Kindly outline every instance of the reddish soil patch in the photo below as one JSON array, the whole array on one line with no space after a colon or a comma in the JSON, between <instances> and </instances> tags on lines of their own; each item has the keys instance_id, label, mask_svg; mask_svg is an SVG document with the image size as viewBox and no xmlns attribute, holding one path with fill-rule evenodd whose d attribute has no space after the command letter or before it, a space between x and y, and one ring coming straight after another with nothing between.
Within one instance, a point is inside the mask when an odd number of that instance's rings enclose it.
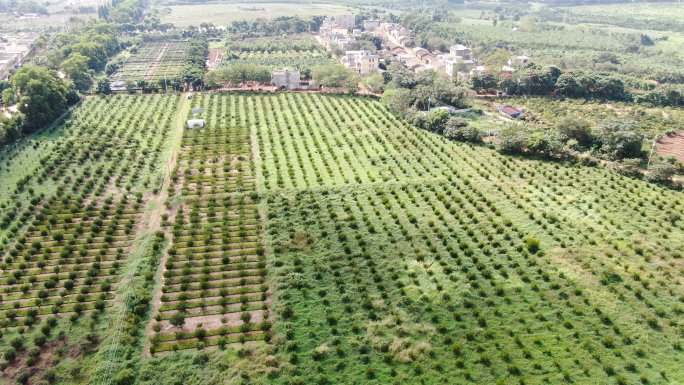
<instances>
[{"instance_id":1,"label":"reddish soil patch","mask_svg":"<svg viewBox=\"0 0 684 385\"><path fill-rule=\"evenodd\" d=\"M657 143L658 153L659 156L674 155L676 156L678 161L684 162L684 134L678 134L671 136L669 135L664 137Z\"/></svg>"}]
</instances>

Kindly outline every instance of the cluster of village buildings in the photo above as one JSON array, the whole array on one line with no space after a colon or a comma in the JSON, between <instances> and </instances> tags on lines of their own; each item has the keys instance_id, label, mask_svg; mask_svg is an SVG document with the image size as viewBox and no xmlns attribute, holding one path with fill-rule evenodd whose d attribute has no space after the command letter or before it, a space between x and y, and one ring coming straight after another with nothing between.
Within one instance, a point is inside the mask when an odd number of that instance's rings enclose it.
<instances>
[{"instance_id":1,"label":"cluster of village buildings","mask_svg":"<svg viewBox=\"0 0 684 385\"><path fill-rule=\"evenodd\" d=\"M344 65L355 70L360 76L365 77L380 73L382 69L381 63L399 62L410 71L418 73L430 69L464 80L476 75L483 76L491 70L481 64L473 57L471 48L462 44L453 44L447 52L435 51L431 52L423 47L412 47L412 31L392 23L385 23L378 20L363 20L363 29L353 28L357 25L353 14L340 14L333 18L326 18L315 38L329 50L338 47L345 53L338 57ZM302 79L299 71L286 69L275 71L272 76L272 84L280 89L297 90L309 90L309 82ZM382 49L375 53L369 50L344 50L365 34L378 37L382 43ZM497 71L511 73L529 63L530 57L518 55ZM219 52L211 55L207 63L209 68L218 68L223 57Z\"/></svg>"},{"instance_id":2,"label":"cluster of village buildings","mask_svg":"<svg viewBox=\"0 0 684 385\"><path fill-rule=\"evenodd\" d=\"M20 67L22 60L34 54L34 43L40 37L37 35L24 33L12 36L2 36L0 43L0 80L4 80L8 77L10 69Z\"/></svg>"},{"instance_id":3,"label":"cluster of village buildings","mask_svg":"<svg viewBox=\"0 0 684 385\"><path fill-rule=\"evenodd\" d=\"M333 18L325 18L316 38L329 50L338 47L346 53L339 58L347 67L355 69L362 77L369 76L381 72L381 63L394 62L400 63L409 70L417 73L428 70L432 70L465 80L472 76L487 74L490 70L473 58L471 48L461 44L452 45L447 52L435 51L431 52L423 47L413 47L411 43L414 37L411 30L392 23L387 23L376 20L363 20L363 29L356 28L355 16L351 14L340 14ZM382 41L382 49L375 53L368 50L344 50L360 38L364 34L376 36ZM298 71L286 71L274 72L273 83L280 88L299 89ZM517 56L497 71L511 73L528 63L530 58L526 56Z\"/></svg>"}]
</instances>

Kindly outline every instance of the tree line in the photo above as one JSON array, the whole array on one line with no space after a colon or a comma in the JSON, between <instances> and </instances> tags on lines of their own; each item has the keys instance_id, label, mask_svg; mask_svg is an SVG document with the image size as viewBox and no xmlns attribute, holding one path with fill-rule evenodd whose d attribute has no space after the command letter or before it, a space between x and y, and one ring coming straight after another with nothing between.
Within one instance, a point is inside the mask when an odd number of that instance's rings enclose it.
<instances>
[{"instance_id":1,"label":"tree line","mask_svg":"<svg viewBox=\"0 0 684 385\"><path fill-rule=\"evenodd\" d=\"M584 70L571 70L563 71L554 66L541 67L534 64L530 64L522 69L511 74L504 72L497 76L491 72L473 75L468 79L468 83L479 93L494 92L499 89L509 95L532 95L545 96L554 94L577 98L595 98L627 102L646 103L659 106L679 106L684 105L684 86L667 84L651 90L637 90L630 88L623 77L611 74Z\"/></svg>"},{"instance_id":2,"label":"tree line","mask_svg":"<svg viewBox=\"0 0 684 385\"><path fill-rule=\"evenodd\" d=\"M278 36L302 33L312 31L317 31L322 24L323 16L315 16L310 19L303 19L297 16L282 16L269 20L262 18L252 21L243 20L237 21L232 21L227 27L228 32L241 39L253 37Z\"/></svg>"},{"instance_id":3,"label":"tree line","mask_svg":"<svg viewBox=\"0 0 684 385\"><path fill-rule=\"evenodd\" d=\"M100 21L91 20L81 28L68 34L63 33L56 36L51 43L51 52L48 56L47 66L51 69L63 71L74 83L77 89L82 90L88 89L92 83L93 71L100 71L104 69L109 58L125 47L118 41L116 25Z\"/></svg>"}]
</instances>

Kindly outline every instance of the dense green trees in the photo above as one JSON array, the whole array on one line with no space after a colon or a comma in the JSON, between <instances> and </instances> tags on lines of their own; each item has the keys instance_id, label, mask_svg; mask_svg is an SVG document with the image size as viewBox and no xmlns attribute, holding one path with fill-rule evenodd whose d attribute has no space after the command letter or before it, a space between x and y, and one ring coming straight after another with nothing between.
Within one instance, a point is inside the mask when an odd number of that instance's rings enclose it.
<instances>
[{"instance_id":1,"label":"dense green trees","mask_svg":"<svg viewBox=\"0 0 684 385\"><path fill-rule=\"evenodd\" d=\"M122 2L112 2L113 8L105 15L111 20L120 24L138 22L142 17L144 8L148 5L146 0L126 0Z\"/></svg>"},{"instance_id":2,"label":"dense green trees","mask_svg":"<svg viewBox=\"0 0 684 385\"><path fill-rule=\"evenodd\" d=\"M249 64L236 64L229 67L224 67L208 72L205 77L205 83L212 88L219 88L228 82L233 85L237 85L246 81L253 81L264 84L268 84L271 79L271 71L266 67Z\"/></svg>"},{"instance_id":3,"label":"dense green trees","mask_svg":"<svg viewBox=\"0 0 684 385\"><path fill-rule=\"evenodd\" d=\"M89 58L77 52L73 52L60 66L61 70L73 81L78 89L86 89L90 84L90 76L88 75L89 63Z\"/></svg>"},{"instance_id":4,"label":"dense green trees","mask_svg":"<svg viewBox=\"0 0 684 385\"><path fill-rule=\"evenodd\" d=\"M459 141L474 142L479 142L482 138L482 133L476 128L469 125L466 119L458 117L452 117L446 122L443 134L446 138Z\"/></svg>"},{"instance_id":5,"label":"dense green trees","mask_svg":"<svg viewBox=\"0 0 684 385\"><path fill-rule=\"evenodd\" d=\"M641 154L642 144L644 135L636 131L636 123L631 120L617 119L611 118L601 122L598 127L596 140L600 147L602 152L615 159L630 158L638 158Z\"/></svg>"},{"instance_id":6,"label":"dense green trees","mask_svg":"<svg viewBox=\"0 0 684 385\"><path fill-rule=\"evenodd\" d=\"M0 0L0 13L16 12L20 14L27 13L36 13L44 15L48 15L49 14L46 8L42 5L30 0L28 1L2 0Z\"/></svg>"},{"instance_id":7,"label":"dense green trees","mask_svg":"<svg viewBox=\"0 0 684 385\"><path fill-rule=\"evenodd\" d=\"M358 74L353 70L348 68L341 64L332 64L323 66L314 67L312 71L312 87L322 86L328 88L338 88L343 87L347 88L348 92L353 93L357 91L360 80L361 80Z\"/></svg>"},{"instance_id":8,"label":"dense green trees","mask_svg":"<svg viewBox=\"0 0 684 385\"><path fill-rule=\"evenodd\" d=\"M64 34L58 35L55 39L58 49L51 53L48 57L49 66L54 69L59 68L60 64L69 57L72 53L76 52L88 58L88 67L97 71L103 70L109 56L113 55L119 51L120 47L116 33L116 25L103 22L97 23L91 20L84 27L69 34Z\"/></svg>"},{"instance_id":9,"label":"dense green trees","mask_svg":"<svg viewBox=\"0 0 684 385\"><path fill-rule=\"evenodd\" d=\"M555 123L554 127L560 141L563 142L567 142L574 139L578 145L583 146L589 145L591 140L591 124L586 120L572 115L568 115Z\"/></svg>"},{"instance_id":10,"label":"dense green trees","mask_svg":"<svg viewBox=\"0 0 684 385\"><path fill-rule=\"evenodd\" d=\"M18 109L24 117L4 122L2 136L4 140L12 140L22 133L29 134L47 125L64 112L68 104L76 102L78 98L74 91L69 89L66 82L58 77L57 72L43 68L38 68L30 66L25 66L10 78L11 87L3 90L3 100L6 105L18 104Z\"/></svg>"},{"instance_id":11,"label":"dense green trees","mask_svg":"<svg viewBox=\"0 0 684 385\"><path fill-rule=\"evenodd\" d=\"M501 133L497 135L497 149L504 153L517 153L540 154L547 157L562 156L575 156L574 150L588 150L593 151L595 155L614 160L619 160L627 158L638 158L642 156L643 134L637 132L635 122L627 119L604 119L593 132L591 129L591 125L583 119L572 117L567 117L560 120L552 130L547 130L531 124L510 123L505 126ZM618 167L621 171L624 167Z\"/></svg>"},{"instance_id":12,"label":"dense green trees","mask_svg":"<svg viewBox=\"0 0 684 385\"><path fill-rule=\"evenodd\" d=\"M427 110L429 105L433 107L444 105L448 105L460 108L466 106L465 98L467 90L456 85L447 78L432 70L426 71L416 74L407 70L397 63L392 63L383 74L386 84L386 89L383 100L390 109L403 114L418 110Z\"/></svg>"},{"instance_id":13,"label":"dense green trees","mask_svg":"<svg viewBox=\"0 0 684 385\"><path fill-rule=\"evenodd\" d=\"M198 36L190 41L188 48L184 66L181 70L179 77L184 83L190 83L196 86L203 84L206 66L205 60L208 49L208 42L206 36Z\"/></svg>"}]
</instances>

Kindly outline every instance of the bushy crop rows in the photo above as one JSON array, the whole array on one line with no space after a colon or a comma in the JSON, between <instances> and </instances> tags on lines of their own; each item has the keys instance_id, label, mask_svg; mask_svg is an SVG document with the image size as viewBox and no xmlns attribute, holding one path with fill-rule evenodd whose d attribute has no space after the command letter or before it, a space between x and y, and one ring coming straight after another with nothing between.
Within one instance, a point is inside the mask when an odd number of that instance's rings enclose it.
<instances>
[{"instance_id":1,"label":"bushy crop rows","mask_svg":"<svg viewBox=\"0 0 684 385\"><path fill-rule=\"evenodd\" d=\"M145 78L153 81L166 78L169 79L179 74L185 62L189 42L185 41L169 41L161 59L159 62L153 65L154 70Z\"/></svg>"},{"instance_id":2,"label":"bushy crop rows","mask_svg":"<svg viewBox=\"0 0 684 385\"><path fill-rule=\"evenodd\" d=\"M237 103L246 107L258 146L257 179L267 201L266 243L275 286L276 336L279 358L290 363L276 375L295 383L354 381L429 383L460 381L534 383L546 381L607 382L640 382L680 381L682 372L670 369L680 357L683 329L678 320L684 312L682 287L682 194L617 176L608 170L503 157L487 149L454 143L410 126L388 114L379 103L362 98L292 94L242 96Z\"/></svg>"},{"instance_id":3,"label":"bushy crop rows","mask_svg":"<svg viewBox=\"0 0 684 385\"><path fill-rule=\"evenodd\" d=\"M150 80L155 81L166 77L169 79L179 74L187 54L188 41L167 41L165 42L151 42L145 43L138 48L137 52L131 54L130 56L117 71L110 76L110 80Z\"/></svg>"},{"instance_id":4,"label":"bushy crop rows","mask_svg":"<svg viewBox=\"0 0 684 385\"><path fill-rule=\"evenodd\" d=\"M159 172L164 146L169 136L172 119L177 111L179 96L88 98L84 105L62 128L63 137L40 159L40 166L26 174L26 189L39 189L44 192L34 196L17 226L19 236L3 257L0 267L0 308L2 312L0 344L3 348L4 366L23 358L25 366L32 366L41 355L41 348L47 343L53 346L66 339L64 318L75 325L83 313L91 313L91 324L96 324L101 313L110 306L124 270L140 223L140 216L145 204L141 191L159 181L149 177ZM89 342L96 343L97 339L93 334Z\"/></svg>"},{"instance_id":5,"label":"bushy crop rows","mask_svg":"<svg viewBox=\"0 0 684 385\"><path fill-rule=\"evenodd\" d=\"M184 203L178 206L171 220L173 240L165 266L162 305L156 318L161 326L153 339L153 352L194 347L198 344L223 346L227 343L266 338L270 338L270 325L268 307L266 303L268 287L266 276L267 272L260 232L261 218L257 203L251 145L244 100L224 95L212 94L193 99L193 108L204 108L205 128L186 130L183 138L181 156L171 178L175 185L174 194L180 193ZM173 326L174 318L180 315L184 320L184 327Z\"/></svg>"}]
</instances>

